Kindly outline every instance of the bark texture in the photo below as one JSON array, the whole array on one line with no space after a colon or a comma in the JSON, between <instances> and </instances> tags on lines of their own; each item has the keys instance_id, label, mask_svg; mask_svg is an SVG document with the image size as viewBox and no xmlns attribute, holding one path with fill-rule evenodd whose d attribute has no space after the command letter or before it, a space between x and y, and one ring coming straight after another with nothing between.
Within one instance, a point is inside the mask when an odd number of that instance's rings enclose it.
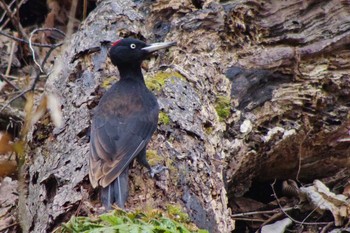
<instances>
[{"instance_id":1,"label":"bark texture","mask_svg":"<svg viewBox=\"0 0 350 233\"><path fill-rule=\"evenodd\" d=\"M107 58L107 47L105 42L128 36L132 36L151 41L178 41L178 46L148 62L146 81L150 85L155 78L164 80L154 87L163 114L158 129L149 147L155 162L168 166L169 170L155 180L150 179L137 163L131 171L128 208L162 208L168 203L180 203L199 227L208 229L212 232L230 232L235 226L230 217L229 202L249 189L252 181L295 178L311 180L330 175L345 167L349 167L349 143L338 140L347 136L350 85L349 70L349 6L346 1L250 1L152 1L106 0L101 2L67 43L65 50L55 63L55 68L47 83L47 91L60 95L65 123L64 129L56 129L46 138L40 138L41 145L32 149L29 155L31 159L25 169L28 193L20 198L20 220L24 232L49 232L74 214L89 214L93 208L88 200L95 197L87 179L88 136L91 114L104 90L104 84L117 79L117 72ZM32 141L37 143L40 130L33 130Z\"/></svg>"}]
</instances>

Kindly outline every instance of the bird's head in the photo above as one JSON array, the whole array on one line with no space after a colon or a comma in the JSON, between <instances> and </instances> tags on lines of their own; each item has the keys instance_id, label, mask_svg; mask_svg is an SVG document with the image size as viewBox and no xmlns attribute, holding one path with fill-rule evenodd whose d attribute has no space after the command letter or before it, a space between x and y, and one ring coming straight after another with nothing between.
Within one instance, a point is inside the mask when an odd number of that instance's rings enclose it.
<instances>
[{"instance_id":1,"label":"bird's head","mask_svg":"<svg viewBox=\"0 0 350 233\"><path fill-rule=\"evenodd\" d=\"M136 64L138 65L152 53L158 50L167 48L176 45L176 42L166 42L149 44L149 45L142 41L132 38L124 38L126 39L121 39L113 43L109 51L109 56L113 64L117 66L121 65Z\"/></svg>"}]
</instances>

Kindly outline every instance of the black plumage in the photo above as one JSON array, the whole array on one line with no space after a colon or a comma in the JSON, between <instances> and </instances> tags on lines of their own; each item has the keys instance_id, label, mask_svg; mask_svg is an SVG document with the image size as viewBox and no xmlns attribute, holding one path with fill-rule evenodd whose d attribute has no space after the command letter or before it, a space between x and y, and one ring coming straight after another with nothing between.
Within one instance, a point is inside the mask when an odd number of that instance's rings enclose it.
<instances>
[{"instance_id":1,"label":"black plumage","mask_svg":"<svg viewBox=\"0 0 350 233\"><path fill-rule=\"evenodd\" d=\"M112 204L116 203L119 207L123 208L128 195L128 169L130 164L135 158L150 170L152 170L146 159L146 147L157 126L158 120L159 109L156 98L152 92L148 90L145 84L141 69L141 63L145 59L154 51L174 45L174 43L158 43L149 45L136 39L129 38L120 40L114 43L108 53L113 64L117 66L120 74L120 80L111 87L101 99L95 111L92 121L90 140L90 171L89 173L90 181L93 187L102 186L101 197L103 205L109 210Z\"/></svg>"}]
</instances>

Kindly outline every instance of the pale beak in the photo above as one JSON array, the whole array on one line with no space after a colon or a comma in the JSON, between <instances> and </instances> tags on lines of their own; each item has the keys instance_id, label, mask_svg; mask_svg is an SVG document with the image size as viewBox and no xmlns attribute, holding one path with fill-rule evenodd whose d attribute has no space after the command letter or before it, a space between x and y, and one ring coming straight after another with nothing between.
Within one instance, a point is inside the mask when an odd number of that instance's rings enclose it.
<instances>
[{"instance_id":1,"label":"pale beak","mask_svg":"<svg viewBox=\"0 0 350 233\"><path fill-rule=\"evenodd\" d=\"M155 43L148 45L140 50L144 50L148 52L149 53L151 53L158 50L168 48L172 46L175 46L176 44L176 42L162 42L158 43Z\"/></svg>"}]
</instances>

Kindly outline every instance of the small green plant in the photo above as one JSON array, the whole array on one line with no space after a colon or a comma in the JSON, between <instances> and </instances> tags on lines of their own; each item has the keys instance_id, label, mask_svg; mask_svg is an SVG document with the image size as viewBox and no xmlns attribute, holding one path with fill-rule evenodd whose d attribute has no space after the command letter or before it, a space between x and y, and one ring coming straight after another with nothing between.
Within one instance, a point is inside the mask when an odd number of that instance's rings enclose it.
<instances>
[{"instance_id":1,"label":"small green plant","mask_svg":"<svg viewBox=\"0 0 350 233\"><path fill-rule=\"evenodd\" d=\"M159 91L164 87L166 80L172 77L183 79L185 79L180 73L176 72L157 72L157 73L151 76L146 76L145 79L146 86L151 90L154 91Z\"/></svg>"},{"instance_id":2,"label":"small green plant","mask_svg":"<svg viewBox=\"0 0 350 233\"><path fill-rule=\"evenodd\" d=\"M161 123L163 125L169 125L170 121L170 119L168 115L163 111L160 111L159 114L159 123Z\"/></svg>"},{"instance_id":3,"label":"small green plant","mask_svg":"<svg viewBox=\"0 0 350 233\"><path fill-rule=\"evenodd\" d=\"M115 210L113 211L94 218L84 217L72 217L69 222L65 224L54 232L67 233L114 233L116 232L123 233L135 232L150 233L208 233L208 231L199 229L191 230L187 229L184 224L181 223L163 215L160 211L152 211L149 215L139 212L126 212L122 210Z\"/></svg>"},{"instance_id":4,"label":"small green plant","mask_svg":"<svg viewBox=\"0 0 350 233\"><path fill-rule=\"evenodd\" d=\"M219 117L219 120L222 121L226 120L230 115L231 107L230 98L226 96L217 96L217 98L215 104L215 108L217 113Z\"/></svg>"},{"instance_id":5,"label":"small green plant","mask_svg":"<svg viewBox=\"0 0 350 233\"><path fill-rule=\"evenodd\" d=\"M167 208L167 212L169 216L173 219L177 219L179 222L184 223L189 223L190 221L190 219L187 213L183 212L180 205L168 205Z\"/></svg>"},{"instance_id":6,"label":"small green plant","mask_svg":"<svg viewBox=\"0 0 350 233\"><path fill-rule=\"evenodd\" d=\"M109 89L112 85L114 83L118 80L117 79L115 76L112 76L107 78L102 82L103 83L99 86L104 89Z\"/></svg>"},{"instance_id":7,"label":"small green plant","mask_svg":"<svg viewBox=\"0 0 350 233\"><path fill-rule=\"evenodd\" d=\"M148 161L151 166L154 166L158 164L163 162L164 160L164 158L158 154L156 150L154 150L150 149L146 151L146 156Z\"/></svg>"}]
</instances>

